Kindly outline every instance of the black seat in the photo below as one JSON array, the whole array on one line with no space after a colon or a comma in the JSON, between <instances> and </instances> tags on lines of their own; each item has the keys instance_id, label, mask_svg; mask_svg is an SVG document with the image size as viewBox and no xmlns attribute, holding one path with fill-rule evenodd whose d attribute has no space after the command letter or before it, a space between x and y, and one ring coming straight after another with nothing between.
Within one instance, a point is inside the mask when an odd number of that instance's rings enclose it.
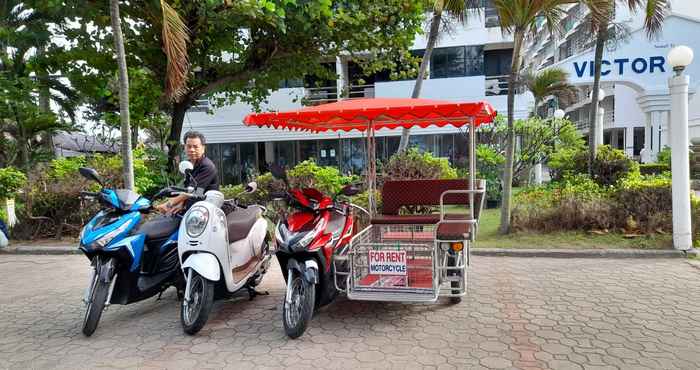
<instances>
[{"instance_id":1,"label":"black seat","mask_svg":"<svg viewBox=\"0 0 700 370\"><path fill-rule=\"evenodd\" d=\"M145 234L146 241L158 239L164 239L170 236L178 229L181 218L161 215L156 215L156 216L142 223L134 230L133 234Z\"/></svg>"},{"instance_id":2,"label":"black seat","mask_svg":"<svg viewBox=\"0 0 700 370\"><path fill-rule=\"evenodd\" d=\"M246 237L254 224L260 216L261 212L260 208L255 206L251 206L247 208L237 208L226 215L228 228L228 235L229 243L240 240Z\"/></svg>"}]
</instances>

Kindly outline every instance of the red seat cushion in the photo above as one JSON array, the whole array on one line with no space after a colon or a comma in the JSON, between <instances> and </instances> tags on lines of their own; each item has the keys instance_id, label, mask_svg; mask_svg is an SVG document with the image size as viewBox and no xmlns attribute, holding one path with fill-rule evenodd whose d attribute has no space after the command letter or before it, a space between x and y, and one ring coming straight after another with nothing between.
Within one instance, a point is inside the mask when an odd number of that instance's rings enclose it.
<instances>
[{"instance_id":1,"label":"red seat cushion","mask_svg":"<svg viewBox=\"0 0 700 370\"><path fill-rule=\"evenodd\" d=\"M443 223L439 224L436 232L436 236L438 240L464 240L469 239L469 233L470 233L472 224L464 222L452 222L448 223Z\"/></svg>"},{"instance_id":2,"label":"red seat cushion","mask_svg":"<svg viewBox=\"0 0 700 370\"><path fill-rule=\"evenodd\" d=\"M371 219L371 224L419 224L426 225L435 224L439 222L440 218L440 214L427 214L423 215L377 215Z\"/></svg>"}]
</instances>

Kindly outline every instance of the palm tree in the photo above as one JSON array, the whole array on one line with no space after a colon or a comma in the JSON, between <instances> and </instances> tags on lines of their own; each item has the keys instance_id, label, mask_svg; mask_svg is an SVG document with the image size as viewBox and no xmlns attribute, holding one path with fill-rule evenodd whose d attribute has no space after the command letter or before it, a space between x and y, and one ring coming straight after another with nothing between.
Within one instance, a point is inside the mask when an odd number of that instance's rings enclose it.
<instances>
[{"instance_id":1,"label":"palm tree","mask_svg":"<svg viewBox=\"0 0 700 370\"><path fill-rule=\"evenodd\" d=\"M133 156L132 155L129 109L128 78L124 45L124 41L121 29L121 22L119 14L119 0L110 0L110 13L119 73L119 97L121 130L121 150L123 165L123 169L124 185L126 189L134 190Z\"/></svg>"},{"instance_id":2,"label":"palm tree","mask_svg":"<svg viewBox=\"0 0 700 370\"><path fill-rule=\"evenodd\" d=\"M576 93L576 88L568 82L568 73L560 68L550 68L537 73L527 72L523 78L524 83L527 88L534 96L534 107L533 114L539 116L537 111L540 103L550 96L554 96L558 101L564 105L568 105L575 99Z\"/></svg>"},{"instance_id":3,"label":"palm tree","mask_svg":"<svg viewBox=\"0 0 700 370\"><path fill-rule=\"evenodd\" d=\"M597 31L596 36L594 66L594 80L592 90L591 102L589 136L589 157L588 168L590 176L592 169L592 164L595 158L597 149L597 144L595 136L596 128L604 122L597 122L599 101L598 100L600 85L602 57L604 47L610 36L609 30L615 5L615 0L597 0L603 2L602 9L606 9L603 17L593 17L592 22L592 30ZM620 0L624 3L634 12L643 11L645 16L644 26L649 40L657 36L660 31L665 17L670 5L669 0Z\"/></svg>"},{"instance_id":4,"label":"palm tree","mask_svg":"<svg viewBox=\"0 0 700 370\"><path fill-rule=\"evenodd\" d=\"M468 9L478 9L483 0L426 0L426 6L432 9L432 17L430 23L426 48L422 58L419 70L411 97L418 98L421 92L423 81L426 75L428 65L430 61L436 42L440 35L440 28L443 18L443 14L446 13L462 22L466 19L465 14ZM408 146L410 135L410 128L403 128L400 142L398 150L400 152L405 150Z\"/></svg>"},{"instance_id":5,"label":"palm tree","mask_svg":"<svg viewBox=\"0 0 700 370\"><path fill-rule=\"evenodd\" d=\"M172 100L177 99L185 89L188 73L188 65L186 45L188 38L188 29L178 14L165 0L161 0L160 5L162 13L162 40L165 53L168 59L166 75L166 97ZM123 173L125 188L134 190L133 156L131 143L132 135L130 126L129 105L129 92L128 75L121 24L119 13L119 0L110 0L110 12L119 72L119 96L121 131L121 148L123 164Z\"/></svg>"},{"instance_id":6,"label":"palm tree","mask_svg":"<svg viewBox=\"0 0 700 370\"><path fill-rule=\"evenodd\" d=\"M504 234L509 232L512 195L513 168L515 144L514 125L514 104L516 85L519 79L521 64L521 57L523 42L526 34L536 32L537 28L536 21L541 18L545 20L549 31L554 32L558 30L559 23L565 14L562 6L571 2L571 0L494 0L494 5L498 13L502 30L513 34L514 43L510 75L509 79L507 103L507 119L506 160L503 178L503 188L500 227L500 232ZM598 14L596 7L592 4L592 13Z\"/></svg>"}]
</instances>

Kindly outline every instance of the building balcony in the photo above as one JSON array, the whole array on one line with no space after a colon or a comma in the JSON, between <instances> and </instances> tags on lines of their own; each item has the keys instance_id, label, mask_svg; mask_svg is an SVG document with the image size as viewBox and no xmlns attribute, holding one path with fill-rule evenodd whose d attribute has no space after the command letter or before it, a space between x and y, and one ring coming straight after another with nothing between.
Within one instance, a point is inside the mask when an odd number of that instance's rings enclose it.
<instances>
[{"instance_id":1,"label":"building balcony","mask_svg":"<svg viewBox=\"0 0 700 370\"><path fill-rule=\"evenodd\" d=\"M303 105L311 106L339 101L339 95L342 100L344 94L338 94L338 86L329 86L327 87L305 88L304 91L304 96L301 101ZM375 98L375 88L374 84L370 84L366 85L351 85L348 89L346 99L371 98Z\"/></svg>"}]
</instances>

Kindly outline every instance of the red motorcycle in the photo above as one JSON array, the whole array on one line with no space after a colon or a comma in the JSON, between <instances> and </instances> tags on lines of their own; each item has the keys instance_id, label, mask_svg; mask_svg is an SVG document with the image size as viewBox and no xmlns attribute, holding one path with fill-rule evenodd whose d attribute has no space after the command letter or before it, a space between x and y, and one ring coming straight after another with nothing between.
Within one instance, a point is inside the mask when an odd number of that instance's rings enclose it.
<instances>
[{"instance_id":1,"label":"red motorcycle","mask_svg":"<svg viewBox=\"0 0 700 370\"><path fill-rule=\"evenodd\" d=\"M313 188L297 189L290 189L285 170L278 166L271 166L272 175L284 181L287 186L287 192L273 196L286 199L293 210L291 214L283 215L276 226L277 257L282 271L286 271L285 278L287 286L283 309L283 321L286 334L291 338L296 338L302 335L312 317L314 310L333 301L342 287L336 287L335 272L336 265L333 261L335 255L343 255L343 251L348 248L353 235L353 205L337 198L341 196L352 196L358 194L359 190L351 185L345 186L334 199Z\"/></svg>"}]
</instances>

